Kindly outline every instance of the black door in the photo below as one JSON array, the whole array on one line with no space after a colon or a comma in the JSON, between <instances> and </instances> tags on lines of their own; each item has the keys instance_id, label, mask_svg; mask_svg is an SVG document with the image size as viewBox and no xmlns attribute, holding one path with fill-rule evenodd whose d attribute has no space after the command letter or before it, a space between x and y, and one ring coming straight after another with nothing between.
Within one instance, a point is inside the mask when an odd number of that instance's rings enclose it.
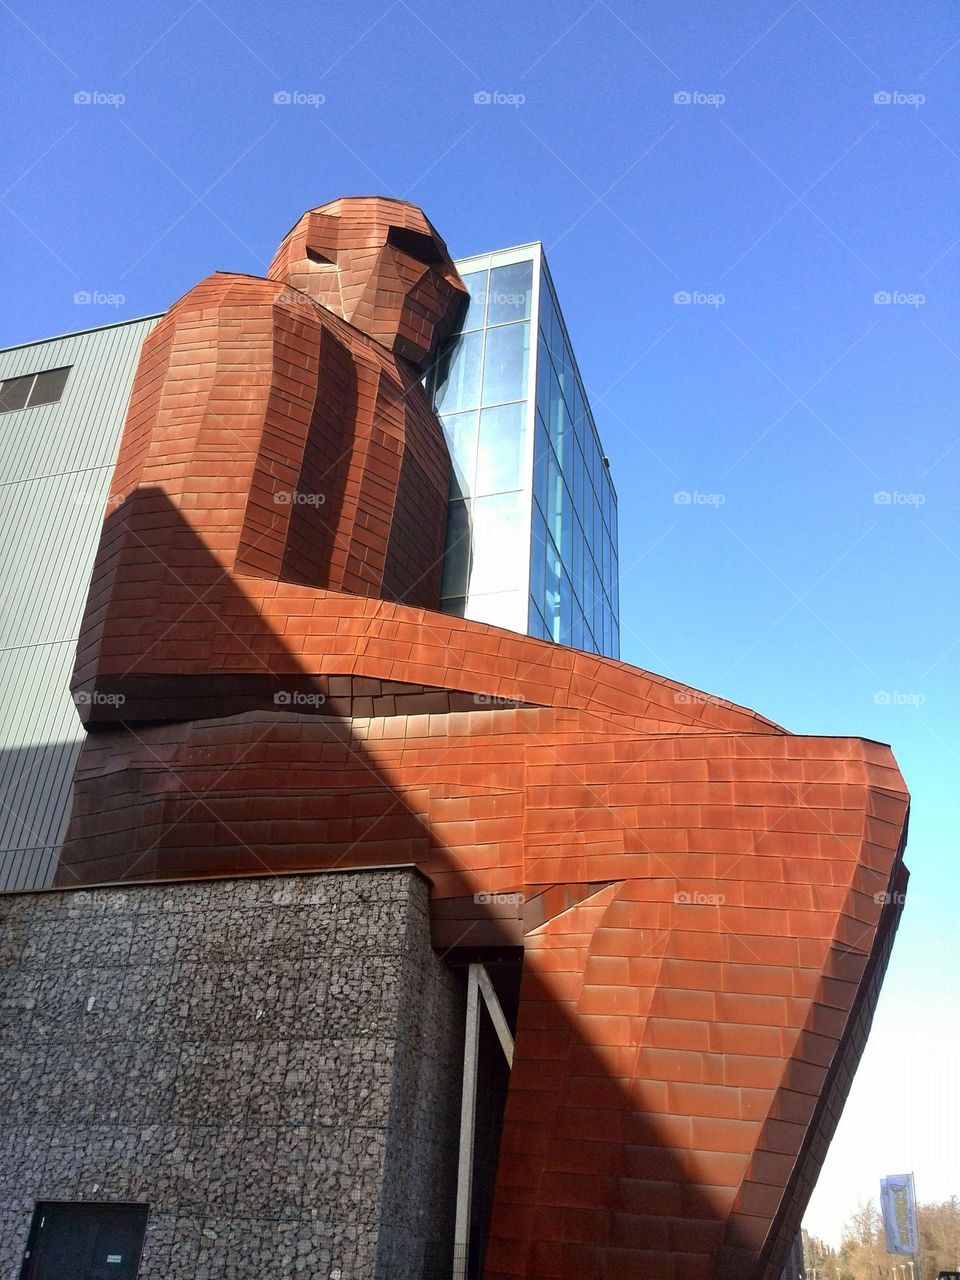
<instances>
[{"instance_id":1,"label":"black door","mask_svg":"<svg viewBox=\"0 0 960 1280\"><path fill-rule=\"evenodd\" d=\"M91 1203L40 1202L35 1212L20 1280L136 1280L145 1232L148 1211L146 1205Z\"/></svg>"}]
</instances>

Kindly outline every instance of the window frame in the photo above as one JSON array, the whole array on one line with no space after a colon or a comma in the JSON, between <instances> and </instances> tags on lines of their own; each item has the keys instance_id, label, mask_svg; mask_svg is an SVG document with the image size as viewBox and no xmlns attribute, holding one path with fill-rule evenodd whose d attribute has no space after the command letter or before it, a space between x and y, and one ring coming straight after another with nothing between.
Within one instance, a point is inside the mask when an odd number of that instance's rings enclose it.
<instances>
[{"instance_id":1,"label":"window frame","mask_svg":"<svg viewBox=\"0 0 960 1280\"><path fill-rule=\"evenodd\" d=\"M37 370L31 373L14 375L0 380L0 414L15 412L57 403L62 399L72 365ZM39 380L46 375L59 373L64 372L63 380L56 398L34 401L33 397ZM29 383L23 404L6 408L3 404L5 389L19 383Z\"/></svg>"}]
</instances>

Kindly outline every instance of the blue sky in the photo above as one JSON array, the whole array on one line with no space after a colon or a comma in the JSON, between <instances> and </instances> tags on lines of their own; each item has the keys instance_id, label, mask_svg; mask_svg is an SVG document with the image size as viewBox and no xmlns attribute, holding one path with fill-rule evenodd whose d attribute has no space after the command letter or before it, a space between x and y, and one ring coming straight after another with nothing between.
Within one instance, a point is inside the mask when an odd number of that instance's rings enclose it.
<instances>
[{"instance_id":1,"label":"blue sky","mask_svg":"<svg viewBox=\"0 0 960 1280\"><path fill-rule=\"evenodd\" d=\"M215 267L262 274L278 241L303 209L342 194L385 192L421 203L457 257L534 239L543 240L619 491L623 658L758 709L795 731L863 735L892 743L913 794L910 897L870 1046L807 1220L826 1236L884 1174L914 1168L921 1199L960 1191L957 1173L958 921L958 484L960 180L960 10L952 0L907 7L892 0L729 0L681 5L573 0L537 4L363 0L340 6L160 0L151 5L16 3L0 3L6 70L0 88L6 127L0 179L4 292L0 336L3 345L161 310Z\"/></svg>"}]
</instances>

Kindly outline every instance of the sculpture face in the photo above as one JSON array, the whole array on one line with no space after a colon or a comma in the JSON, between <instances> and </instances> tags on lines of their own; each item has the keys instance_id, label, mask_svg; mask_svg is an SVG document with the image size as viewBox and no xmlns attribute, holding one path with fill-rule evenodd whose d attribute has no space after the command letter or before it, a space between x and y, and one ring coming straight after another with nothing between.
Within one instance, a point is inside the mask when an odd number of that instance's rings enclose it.
<instances>
[{"instance_id":1,"label":"sculpture face","mask_svg":"<svg viewBox=\"0 0 960 1280\"><path fill-rule=\"evenodd\" d=\"M439 343L449 334L468 296L444 243L420 209L405 202L378 197L343 198L305 213L281 244L270 267L269 277L290 283L421 370Z\"/></svg>"}]
</instances>

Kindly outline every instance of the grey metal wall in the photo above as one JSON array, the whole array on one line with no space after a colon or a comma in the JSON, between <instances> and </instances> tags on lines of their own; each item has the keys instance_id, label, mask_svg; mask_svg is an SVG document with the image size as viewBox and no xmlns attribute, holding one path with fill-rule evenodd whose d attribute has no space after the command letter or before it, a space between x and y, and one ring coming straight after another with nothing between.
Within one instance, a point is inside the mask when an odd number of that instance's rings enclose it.
<instances>
[{"instance_id":1,"label":"grey metal wall","mask_svg":"<svg viewBox=\"0 0 960 1280\"><path fill-rule=\"evenodd\" d=\"M48 884L69 808L70 786L82 733L68 687L74 651L127 402L143 339L160 317L156 316L0 351L0 379L71 365L62 399L58 403L0 414L0 888L32 888Z\"/></svg>"}]
</instances>

